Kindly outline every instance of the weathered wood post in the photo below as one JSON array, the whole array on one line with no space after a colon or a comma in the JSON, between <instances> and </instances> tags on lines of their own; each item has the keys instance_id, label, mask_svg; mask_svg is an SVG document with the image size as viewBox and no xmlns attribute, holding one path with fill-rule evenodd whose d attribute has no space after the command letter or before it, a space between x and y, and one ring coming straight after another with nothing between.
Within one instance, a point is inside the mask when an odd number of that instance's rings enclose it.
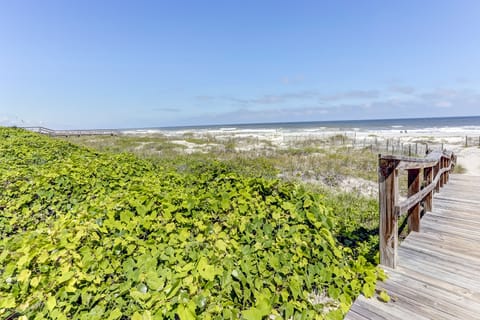
<instances>
[{"instance_id":1,"label":"weathered wood post","mask_svg":"<svg viewBox=\"0 0 480 320\"><path fill-rule=\"evenodd\" d=\"M380 264L388 267L395 268L397 264L398 256L397 252L398 242L398 218L395 212L395 207L398 197L398 168L397 170L398 160L384 159L379 155L379 201L380 223L379 229L380 235L379 244L380 260Z\"/></svg>"},{"instance_id":2,"label":"weathered wood post","mask_svg":"<svg viewBox=\"0 0 480 320\"><path fill-rule=\"evenodd\" d=\"M415 194L420 191L420 169L408 169L408 195L409 197ZM408 210L408 226L409 232L414 231L420 231L420 203L418 203Z\"/></svg>"},{"instance_id":3,"label":"weathered wood post","mask_svg":"<svg viewBox=\"0 0 480 320\"><path fill-rule=\"evenodd\" d=\"M440 159L433 168L433 176L436 177L440 169ZM438 193L440 190L440 181L438 180L435 187L435 193Z\"/></svg>"},{"instance_id":4,"label":"weathered wood post","mask_svg":"<svg viewBox=\"0 0 480 320\"><path fill-rule=\"evenodd\" d=\"M447 182L447 178L448 172L444 172L442 179L443 177L443 184L445 185ZM449 161L445 158L441 158L443 159L443 168L447 168L448 166L447 161Z\"/></svg>"},{"instance_id":5,"label":"weathered wood post","mask_svg":"<svg viewBox=\"0 0 480 320\"><path fill-rule=\"evenodd\" d=\"M444 173L442 173L439 180L440 184L440 188L443 188L444 182ZM440 167L439 168L440 170L444 168L444 159L442 156L439 160Z\"/></svg>"},{"instance_id":6,"label":"weathered wood post","mask_svg":"<svg viewBox=\"0 0 480 320\"><path fill-rule=\"evenodd\" d=\"M449 179L450 170L448 170L445 174L445 183L448 183ZM446 163L446 166L447 168L450 167L451 162L451 158L447 158L445 159Z\"/></svg>"},{"instance_id":7,"label":"weathered wood post","mask_svg":"<svg viewBox=\"0 0 480 320\"><path fill-rule=\"evenodd\" d=\"M427 186L431 184L433 179L433 169L432 167L428 167L423 169L425 185ZM433 207L433 189L425 198L424 206L425 212L431 212Z\"/></svg>"}]
</instances>

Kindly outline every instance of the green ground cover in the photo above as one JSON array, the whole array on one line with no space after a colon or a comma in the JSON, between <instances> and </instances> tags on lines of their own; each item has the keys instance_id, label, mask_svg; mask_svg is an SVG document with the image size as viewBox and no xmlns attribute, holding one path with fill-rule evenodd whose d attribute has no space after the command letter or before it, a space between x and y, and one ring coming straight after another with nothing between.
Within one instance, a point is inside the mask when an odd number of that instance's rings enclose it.
<instances>
[{"instance_id":1,"label":"green ground cover","mask_svg":"<svg viewBox=\"0 0 480 320\"><path fill-rule=\"evenodd\" d=\"M278 318L309 319L318 318L341 319L359 293L373 296L376 281L384 275L374 265L376 255L374 230L379 226L374 217L376 210L374 201L351 195L332 194L274 178L275 168L266 160L264 164L250 159L217 161L208 156L188 157L141 157L125 152L131 145L112 144L107 151L101 151L15 129L0 128L0 318L15 315L33 319L249 319ZM244 167L255 162L256 166Z\"/></svg>"}]
</instances>

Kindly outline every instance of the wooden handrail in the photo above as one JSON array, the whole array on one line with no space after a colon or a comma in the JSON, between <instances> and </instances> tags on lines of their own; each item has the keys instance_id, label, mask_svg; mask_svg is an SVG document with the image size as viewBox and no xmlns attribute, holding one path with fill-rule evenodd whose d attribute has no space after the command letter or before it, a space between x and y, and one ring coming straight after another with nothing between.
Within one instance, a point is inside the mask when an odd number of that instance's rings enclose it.
<instances>
[{"instance_id":1,"label":"wooden handrail","mask_svg":"<svg viewBox=\"0 0 480 320\"><path fill-rule=\"evenodd\" d=\"M380 243L380 264L393 268L396 267L398 258L397 254L398 240L398 218L404 214L408 214L408 231L420 231L420 211L422 201L424 211L431 211L433 206L433 193L438 192L443 185L448 182L449 175L456 163L456 156L451 152L443 151L428 154L425 158L413 158L400 156L384 155L379 155L379 179ZM407 170L408 174L408 198L399 203L399 188L398 177L399 170ZM422 189L422 176L424 184ZM423 175L419 174L423 170Z\"/></svg>"},{"instance_id":2,"label":"wooden handrail","mask_svg":"<svg viewBox=\"0 0 480 320\"><path fill-rule=\"evenodd\" d=\"M119 135L119 130L101 129L79 130L54 130L43 127L21 127L24 129L34 132L51 136L70 136L93 135Z\"/></svg>"}]
</instances>

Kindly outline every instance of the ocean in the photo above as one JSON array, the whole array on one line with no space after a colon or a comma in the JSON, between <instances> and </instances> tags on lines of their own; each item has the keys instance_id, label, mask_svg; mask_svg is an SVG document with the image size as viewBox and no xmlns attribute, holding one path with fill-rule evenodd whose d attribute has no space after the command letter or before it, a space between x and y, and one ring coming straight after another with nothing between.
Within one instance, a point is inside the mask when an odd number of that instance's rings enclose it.
<instances>
[{"instance_id":1,"label":"ocean","mask_svg":"<svg viewBox=\"0 0 480 320\"><path fill-rule=\"evenodd\" d=\"M480 116L471 116L467 117L449 117L427 118L393 119L356 120L323 121L301 122L265 123L243 124L232 124L188 126L149 128L139 129L144 131L145 129L166 131L170 130L177 131L200 130L241 131L245 130L280 129L284 131L308 130L306 131L318 130L359 131L374 131L378 130L382 131L393 130L403 131L414 130L426 130L430 131L443 130L453 128L457 130L462 129L466 131L476 130L480 130Z\"/></svg>"}]
</instances>

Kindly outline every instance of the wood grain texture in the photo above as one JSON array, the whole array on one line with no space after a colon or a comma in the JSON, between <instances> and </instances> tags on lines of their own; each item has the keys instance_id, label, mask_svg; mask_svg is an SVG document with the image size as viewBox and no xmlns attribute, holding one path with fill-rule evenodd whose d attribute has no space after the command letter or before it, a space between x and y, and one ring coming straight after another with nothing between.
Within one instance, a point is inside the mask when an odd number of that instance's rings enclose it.
<instances>
[{"instance_id":1,"label":"wood grain texture","mask_svg":"<svg viewBox=\"0 0 480 320\"><path fill-rule=\"evenodd\" d=\"M394 211L398 196L398 171L395 164L390 163L394 165L388 167L383 171L379 170L379 209L380 213L379 240L380 264L394 268L397 263L398 228L398 216Z\"/></svg>"},{"instance_id":2,"label":"wood grain texture","mask_svg":"<svg viewBox=\"0 0 480 320\"><path fill-rule=\"evenodd\" d=\"M409 231L420 231L420 202L416 202L416 204L408 210L408 225ZM420 169L412 169L408 171L408 197L412 196L416 194L420 191Z\"/></svg>"}]
</instances>

